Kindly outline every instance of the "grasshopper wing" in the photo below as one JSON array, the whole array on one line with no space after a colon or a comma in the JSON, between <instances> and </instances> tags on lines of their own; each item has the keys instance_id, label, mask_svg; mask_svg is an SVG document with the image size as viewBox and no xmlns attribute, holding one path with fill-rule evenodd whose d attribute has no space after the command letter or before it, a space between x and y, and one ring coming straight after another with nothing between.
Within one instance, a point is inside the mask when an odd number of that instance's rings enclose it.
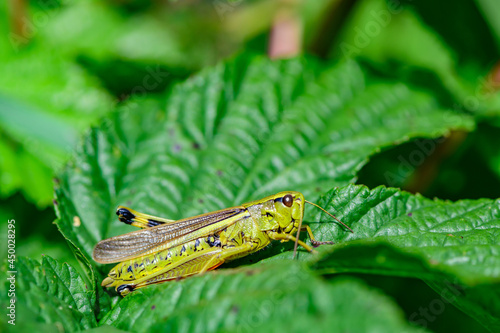
<instances>
[{"instance_id":1,"label":"grasshopper wing","mask_svg":"<svg viewBox=\"0 0 500 333\"><path fill-rule=\"evenodd\" d=\"M100 241L95 247L93 253L93 259L97 262L105 264L124 261L180 245L189 241L215 233L242 219L250 217L250 215L246 208L239 206L209 213L185 219L179 220L173 223L159 225L155 227L144 229L113 237Z\"/></svg>"}]
</instances>

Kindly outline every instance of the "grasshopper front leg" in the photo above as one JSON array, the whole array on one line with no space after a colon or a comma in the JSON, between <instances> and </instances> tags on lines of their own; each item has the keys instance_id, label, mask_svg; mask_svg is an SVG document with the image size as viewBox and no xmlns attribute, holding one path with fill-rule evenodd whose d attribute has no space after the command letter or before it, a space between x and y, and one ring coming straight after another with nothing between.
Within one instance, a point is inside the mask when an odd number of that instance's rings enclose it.
<instances>
[{"instance_id":1,"label":"grasshopper front leg","mask_svg":"<svg viewBox=\"0 0 500 333\"><path fill-rule=\"evenodd\" d=\"M301 227L301 231L306 230L308 234L312 245L315 247L326 244L336 244L332 241L317 241L315 238L309 225L307 225Z\"/></svg>"},{"instance_id":2,"label":"grasshopper front leg","mask_svg":"<svg viewBox=\"0 0 500 333\"><path fill-rule=\"evenodd\" d=\"M304 242L289 234L275 232L271 231L272 232L268 232L268 235L271 239L276 240L287 241L291 241L296 242L310 252L313 253L315 252L313 248Z\"/></svg>"}]
</instances>

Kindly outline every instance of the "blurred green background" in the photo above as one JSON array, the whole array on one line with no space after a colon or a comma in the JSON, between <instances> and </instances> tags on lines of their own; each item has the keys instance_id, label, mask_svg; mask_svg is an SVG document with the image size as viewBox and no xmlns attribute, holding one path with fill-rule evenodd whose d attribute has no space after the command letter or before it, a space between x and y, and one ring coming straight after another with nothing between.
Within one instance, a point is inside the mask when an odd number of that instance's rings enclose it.
<instances>
[{"instance_id":1,"label":"blurred green background","mask_svg":"<svg viewBox=\"0 0 500 333\"><path fill-rule=\"evenodd\" d=\"M444 107L473 115L479 126L473 133L454 132L444 140L419 140L396 146L373 157L360 173L358 183L373 187L380 185L398 187L427 196L454 200L466 198L500 198L500 98L497 92L500 85L500 22L500 3L494 0L420 1L375 0L259 1L254 0L168 1L111 0L107 1L32 1L10 0L0 4L0 112L0 220L2 230L6 230L7 219L15 219L17 224L17 254L34 258L46 254L79 266L53 222L56 218L53 208L53 184L61 167L68 161L86 131L131 97L166 92L171 86L204 68L243 52L249 52L279 57L307 54L326 59L338 60L356 58L370 68L373 76L405 80L417 87L432 91ZM393 297L408 316L435 298L436 294L421 281L360 275L359 277ZM427 327L435 332L460 331L485 331L475 322L451 306ZM406 163L419 157L411 153L432 146L432 151L416 162ZM1 248L2 259L7 257Z\"/></svg>"}]
</instances>

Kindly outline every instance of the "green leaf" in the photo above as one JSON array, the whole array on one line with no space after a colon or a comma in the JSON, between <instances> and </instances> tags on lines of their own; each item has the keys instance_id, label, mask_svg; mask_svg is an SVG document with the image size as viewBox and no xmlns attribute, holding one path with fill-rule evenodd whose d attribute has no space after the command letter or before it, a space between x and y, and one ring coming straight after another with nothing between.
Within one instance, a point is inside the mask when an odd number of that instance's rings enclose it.
<instances>
[{"instance_id":1,"label":"green leaf","mask_svg":"<svg viewBox=\"0 0 500 333\"><path fill-rule=\"evenodd\" d=\"M493 254L500 249L498 243L500 219L500 200L483 199L477 200L463 200L455 202L428 199L421 196L399 191L398 189L381 187L370 190L365 187L351 185L328 192L320 203L323 207L330 208L345 223L351 226L355 232L346 234L341 228L332 229L328 224L316 224L317 231L323 238L340 240L344 242L386 242L396 247L403 248L409 253L416 254L426 259L430 266L451 272L470 282L486 282L500 278L500 259ZM325 217L317 216L317 220L324 221ZM469 257L474 254L474 261ZM396 266L388 269L398 269Z\"/></svg>"},{"instance_id":2,"label":"green leaf","mask_svg":"<svg viewBox=\"0 0 500 333\"><path fill-rule=\"evenodd\" d=\"M95 333L128 333L128 331L121 330L114 327L112 326L104 325L99 327L98 327L88 330L86 330L86 332Z\"/></svg>"},{"instance_id":3,"label":"green leaf","mask_svg":"<svg viewBox=\"0 0 500 333\"><path fill-rule=\"evenodd\" d=\"M16 277L16 286L17 306L19 310L17 314L17 322L21 325L27 325L31 323L45 323L63 327L69 332L96 327L97 323L94 312L96 299L95 293L88 289L82 278L73 267L66 263L62 264L47 256L43 256L41 264L37 260L21 257L17 258L16 263L17 272Z\"/></svg>"},{"instance_id":4,"label":"green leaf","mask_svg":"<svg viewBox=\"0 0 500 333\"><path fill-rule=\"evenodd\" d=\"M137 210L176 219L227 207L287 189L300 190L312 201L321 193L336 185L344 185L355 180L356 173L366 162L368 157L382 148L416 137L433 137L444 135L452 128L470 129L474 126L470 118L440 109L430 95L420 92L412 92L406 85L375 82L366 83L361 67L352 62L331 65L321 64L311 59L297 59L273 62L263 58L248 59L242 57L210 69L175 87L166 100L138 100L113 115L112 119L100 128L92 131L77 154L73 165L60 175L60 184L56 190L60 229L90 260L93 247L102 238L131 231L130 227L117 222L114 210L118 204L132 205ZM81 219L81 226L73 226L75 215Z\"/></svg>"},{"instance_id":5,"label":"green leaf","mask_svg":"<svg viewBox=\"0 0 500 333\"><path fill-rule=\"evenodd\" d=\"M355 180L357 171L367 162L369 156L384 148L417 137L434 137L445 135L452 129L471 130L474 125L469 117L441 109L430 94L411 90L405 84L366 80L362 68L354 62L327 64L306 57L274 62L262 57L250 58L243 56L207 70L176 86L163 98L137 98L119 109L100 127L92 130L76 153L74 161L60 174L56 191L58 227L87 267L93 282L96 271L103 277L109 268L95 264L91 258L92 249L98 241L110 236L132 231L131 227L116 221L115 209L120 203L154 215L176 219L235 205L283 190L292 189L302 191L309 200L316 200L321 193L336 185L344 185ZM146 288L118 302L110 313L105 315L112 301L105 297L98 301L105 317L102 322L127 330L141 330L144 322L136 308L148 298L162 287ZM325 287L324 292L335 295L335 287ZM168 317L173 329L178 323L176 317ZM308 314L304 314L302 326L310 320ZM223 327L233 327L231 323L219 324ZM285 249L279 245L272 248Z\"/></svg>"},{"instance_id":6,"label":"green leaf","mask_svg":"<svg viewBox=\"0 0 500 333\"><path fill-rule=\"evenodd\" d=\"M103 319L102 323L135 332L224 332L265 330L266 332L299 331L306 331L312 327L319 331L384 332L419 331L404 323L402 314L390 300L356 281L340 278L328 283L316 277L296 262L288 260L276 264L222 271L140 290L125 298Z\"/></svg>"},{"instance_id":7,"label":"green leaf","mask_svg":"<svg viewBox=\"0 0 500 333\"><path fill-rule=\"evenodd\" d=\"M365 187L352 185L339 189L332 189L319 204L333 212L355 231L351 234L327 223L318 223L310 225L318 239L334 240L340 243L325 250L321 258L313 264L314 268L324 273L357 272L421 278L442 295L446 293L453 296L451 302L476 319L486 327L493 331L500 329L500 305L496 301L500 296L500 258L496 255L500 250L500 199L463 200L456 202L429 199L390 188L380 187L370 190ZM313 220L324 221L325 217L319 215Z\"/></svg>"}]
</instances>

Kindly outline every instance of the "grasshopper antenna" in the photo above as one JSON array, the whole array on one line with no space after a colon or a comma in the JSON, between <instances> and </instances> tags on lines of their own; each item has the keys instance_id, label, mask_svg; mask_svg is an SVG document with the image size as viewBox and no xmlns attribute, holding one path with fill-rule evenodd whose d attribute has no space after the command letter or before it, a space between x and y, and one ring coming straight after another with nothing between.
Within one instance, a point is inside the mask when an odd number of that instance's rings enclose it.
<instances>
[{"instance_id":1,"label":"grasshopper antenna","mask_svg":"<svg viewBox=\"0 0 500 333\"><path fill-rule=\"evenodd\" d=\"M305 200L305 202L318 208L333 218L338 222L344 226L352 233L354 233L352 229L345 224L333 215L320 206L316 204L309 201Z\"/></svg>"}]
</instances>

